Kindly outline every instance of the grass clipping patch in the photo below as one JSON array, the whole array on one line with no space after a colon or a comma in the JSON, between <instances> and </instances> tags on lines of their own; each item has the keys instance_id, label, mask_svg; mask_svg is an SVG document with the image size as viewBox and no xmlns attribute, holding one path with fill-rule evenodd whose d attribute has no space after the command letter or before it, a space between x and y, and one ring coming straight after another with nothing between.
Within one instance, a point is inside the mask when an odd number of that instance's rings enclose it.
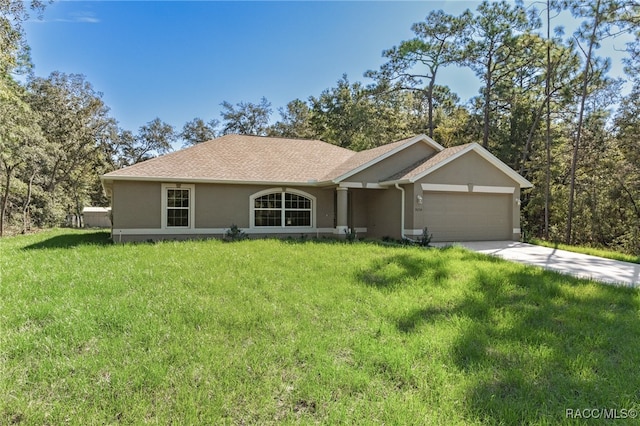
<instances>
[{"instance_id":1,"label":"grass clipping patch","mask_svg":"<svg viewBox=\"0 0 640 426\"><path fill-rule=\"evenodd\" d=\"M638 290L605 286L475 254L459 248L428 249L360 244L250 240L229 244L219 241L169 242L153 244L110 245L106 233L61 230L0 240L2 334L0 338L1 375L0 388L0 423L48 424L145 423L374 423L407 424L555 423L565 421L566 409L613 408L632 410L638 408L640 349L640 296Z\"/></svg>"}]
</instances>

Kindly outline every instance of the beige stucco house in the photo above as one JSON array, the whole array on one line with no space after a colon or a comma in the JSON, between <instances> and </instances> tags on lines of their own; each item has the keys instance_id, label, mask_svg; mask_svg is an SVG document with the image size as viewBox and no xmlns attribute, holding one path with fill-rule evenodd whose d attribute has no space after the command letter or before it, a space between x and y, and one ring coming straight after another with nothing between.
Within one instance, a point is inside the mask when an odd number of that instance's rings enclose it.
<instances>
[{"instance_id":1,"label":"beige stucco house","mask_svg":"<svg viewBox=\"0 0 640 426\"><path fill-rule=\"evenodd\" d=\"M233 223L251 236L345 236L348 230L354 230L361 236L376 238L417 238L426 226L434 241L515 240L520 238L520 191L533 185L476 143L446 149L424 134L360 152L356 152L317 140L308 140L232 135L222 137L102 175L102 184L112 204L112 237L117 242L158 239L222 237Z\"/></svg>"}]
</instances>

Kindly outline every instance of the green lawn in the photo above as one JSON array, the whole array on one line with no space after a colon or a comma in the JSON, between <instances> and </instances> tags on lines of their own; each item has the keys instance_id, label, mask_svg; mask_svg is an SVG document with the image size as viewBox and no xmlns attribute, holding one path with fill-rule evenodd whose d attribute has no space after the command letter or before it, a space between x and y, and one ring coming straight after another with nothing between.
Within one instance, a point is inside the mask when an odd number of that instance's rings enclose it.
<instances>
[{"instance_id":1,"label":"green lawn","mask_svg":"<svg viewBox=\"0 0 640 426\"><path fill-rule=\"evenodd\" d=\"M561 243L543 240L541 239L533 238L528 241L532 244L569 251L611 259L640 264L640 256L604 249L585 246L566 245Z\"/></svg>"},{"instance_id":2,"label":"green lawn","mask_svg":"<svg viewBox=\"0 0 640 426\"><path fill-rule=\"evenodd\" d=\"M274 423L499 424L545 424L572 423L564 417L567 409L626 409L627 416L640 408L640 291L593 283L476 254L460 248L432 249L344 243L254 240L231 243L208 241L126 245L110 245L107 233L61 230L1 239L0 424L270 424Z\"/></svg>"}]
</instances>

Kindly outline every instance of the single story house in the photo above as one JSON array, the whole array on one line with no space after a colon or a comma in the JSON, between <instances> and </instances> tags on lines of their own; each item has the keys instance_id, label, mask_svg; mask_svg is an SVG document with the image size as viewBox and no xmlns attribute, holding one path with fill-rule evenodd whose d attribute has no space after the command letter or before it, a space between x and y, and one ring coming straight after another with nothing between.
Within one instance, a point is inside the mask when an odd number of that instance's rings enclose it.
<instances>
[{"instance_id":1,"label":"single story house","mask_svg":"<svg viewBox=\"0 0 640 426\"><path fill-rule=\"evenodd\" d=\"M101 176L103 186L112 206L112 235L115 242L145 240L220 237L234 224L251 236L343 236L354 229L360 237L418 238L426 226L433 237L432 241L515 240L520 238L520 191L533 185L477 143L445 148L423 134L357 153L322 141L237 135L227 135L222 137L111 172Z\"/></svg>"}]
</instances>

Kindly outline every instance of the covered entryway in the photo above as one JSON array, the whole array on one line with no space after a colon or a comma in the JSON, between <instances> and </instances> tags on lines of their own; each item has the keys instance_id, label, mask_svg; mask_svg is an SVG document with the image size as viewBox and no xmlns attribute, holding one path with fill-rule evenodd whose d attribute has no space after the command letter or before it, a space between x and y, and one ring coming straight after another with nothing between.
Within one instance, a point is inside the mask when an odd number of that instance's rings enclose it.
<instances>
[{"instance_id":1,"label":"covered entryway","mask_svg":"<svg viewBox=\"0 0 640 426\"><path fill-rule=\"evenodd\" d=\"M433 236L433 241L460 241L511 240L513 235L512 213L513 195L500 193L448 192L431 192L425 191L423 208L424 224Z\"/></svg>"}]
</instances>

